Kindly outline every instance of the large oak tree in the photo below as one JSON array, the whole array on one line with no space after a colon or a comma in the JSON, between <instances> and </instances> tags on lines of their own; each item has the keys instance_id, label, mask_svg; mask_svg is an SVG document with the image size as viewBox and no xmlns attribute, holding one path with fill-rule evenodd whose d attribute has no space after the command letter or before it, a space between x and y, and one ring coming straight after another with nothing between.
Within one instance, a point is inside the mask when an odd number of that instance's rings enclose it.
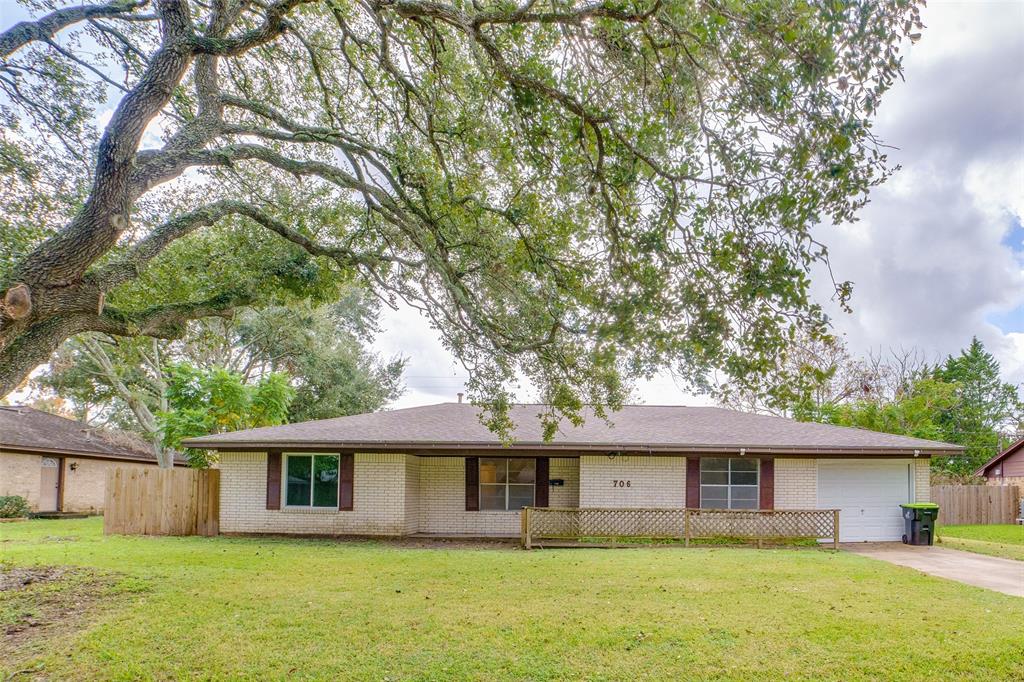
<instances>
[{"instance_id":1,"label":"large oak tree","mask_svg":"<svg viewBox=\"0 0 1024 682\"><path fill-rule=\"evenodd\" d=\"M809 269L827 255L809 231L817 223L848 221L889 169L869 126L882 94L900 74L899 45L921 28L914 0L526 0L521 4L491 0L117 0L104 4L31 3L39 17L0 31L0 89L3 95L3 257L0 261L0 395L7 394L68 337L84 332L173 337L187 321L297 292L326 272L339 281L359 281L389 302L402 299L427 313L449 347L471 369L473 395L492 408L492 426L501 429L508 388L517 376L527 376L559 410L571 414L580 403L618 404L630 379L668 366L697 384L715 367L751 386L780 379L774 357L797 329L819 334L828 322L808 295ZM186 252L195 266L178 267Z\"/></svg>"}]
</instances>

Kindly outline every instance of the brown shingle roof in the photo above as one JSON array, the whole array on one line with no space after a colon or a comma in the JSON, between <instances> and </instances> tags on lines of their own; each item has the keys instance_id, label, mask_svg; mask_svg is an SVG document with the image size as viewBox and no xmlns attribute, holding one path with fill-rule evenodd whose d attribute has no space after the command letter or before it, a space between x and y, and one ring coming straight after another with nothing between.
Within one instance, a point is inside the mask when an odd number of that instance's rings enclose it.
<instances>
[{"instance_id":1,"label":"brown shingle roof","mask_svg":"<svg viewBox=\"0 0 1024 682\"><path fill-rule=\"evenodd\" d=\"M0 406L0 449L116 459L134 460L155 462L156 458L151 448L143 443L116 442L102 430L88 426L78 421L23 406Z\"/></svg>"},{"instance_id":2,"label":"brown shingle roof","mask_svg":"<svg viewBox=\"0 0 1024 682\"><path fill-rule=\"evenodd\" d=\"M625 451L642 452L734 451L741 447L751 452L829 452L881 454L904 454L960 451L960 446L914 438L708 407L656 406L628 406L610 415L610 425L587 410L585 423L577 428L565 421L552 443L544 443L538 415L545 407L537 405L515 405L510 412L515 424L513 449ZM468 404L448 403L212 435L185 441L189 447L216 448L331 446L345 449L434 451L502 448L501 442L478 419L478 408Z\"/></svg>"}]
</instances>

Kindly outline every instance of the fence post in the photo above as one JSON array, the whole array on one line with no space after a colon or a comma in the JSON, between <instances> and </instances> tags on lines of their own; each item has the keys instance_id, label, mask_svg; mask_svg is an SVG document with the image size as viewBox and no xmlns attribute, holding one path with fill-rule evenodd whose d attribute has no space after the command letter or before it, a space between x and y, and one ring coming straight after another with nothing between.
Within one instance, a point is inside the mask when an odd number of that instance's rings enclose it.
<instances>
[{"instance_id":1,"label":"fence post","mask_svg":"<svg viewBox=\"0 0 1024 682\"><path fill-rule=\"evenodd\" d=\"M839 547L839 513L840 513L838 509L832 510L833 516L833 547L834 551L838 551Z\"/></svg>"},{"instance_id":2,"label":"fence post","mask_svg":"<svg viewBox=\"0 0 1024 682\"><path fill-rule=\"evenodd\" d=\"M523 543L525 549L530 550L532 547L530 520L531 507L524 507L522 513L524 532L524 539Z\"/></svg>"},{"instance_id":3,"label":"fence post","mask_svg":"<svg viewBox=\"0 0 1024 682\"><path fill-rule=\"evenodd\" d=\"M690 518L690 509L684 509L684 547L688 547L690 542L691 533Z\"/></svg>"},{"instance_id":4,"label":"fence post","mask_svg":"<svg viewBox=\"0 0 1024 682\"><path fill-rule=\"evenodd\" d=\"M527 508L524 507L521 511L521 544L525 549L526 545L527 523Z\"/></svg>"}]
</instances>

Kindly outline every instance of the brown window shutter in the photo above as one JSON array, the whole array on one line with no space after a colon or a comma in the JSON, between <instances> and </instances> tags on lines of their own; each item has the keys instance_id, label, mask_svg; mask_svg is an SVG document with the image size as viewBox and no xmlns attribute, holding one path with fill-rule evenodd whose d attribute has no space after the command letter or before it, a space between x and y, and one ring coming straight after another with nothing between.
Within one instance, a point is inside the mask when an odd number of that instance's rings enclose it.
<instances>
[{"instance_id":1,"label":"brown window shutter","mask_svg":"<svg viewBox=\"0 0 1024 682\"><path fill-rule=\"evenodd\" d=\"M692 509L696 509L700 507L700 460L696 457L690 457L686 459L686 508Z\"/></svg>"},{"instance_id":2,"label":"brown window shutter","mask_svg":"<svg viewBox=\"0 0 1024 682\"><path fill-rule=\"evenodd\" d=\"M479 458L471 457L465 458L465 507L466 511L479 511Z\"/></svg>"},{"instance_id":3,"label":"brown window shutter","mask_svg":"<svg viewBox=\"0 0 1024 682\"><path fill-rule=\"evenodd\" d=\"M281 453L277 451L269 451L267 454L267 467L266 478L267 482L266 497L266 509L271 510L279 510L281 506L281 481L282 469L281 462L282 460Z\"/></svg>"},{"instance_id":4,"label":"brown window shutter","mask_svg":"<svg viewBox=\"0 0 1024 682\"><path fill-rule=\"evenodd\" d=\"M535 474L536 472L535 499L535 506L540 507L549 507L549 478L550 474L549 463L549 457L536 458Z\"/></svg>"},{"instance_id":5,"label":"brown window shutter","mask_svg":"<svg viewBox=\"0 0 1024 682\"><path fill-rule=\"evenodd\" d=\"M762 458L760 461L760 509L765 510L774 510L774 458Z\"/></svg>"},{"instance_id":6,"label":"brown window shutter","mask_svg":"<svg viewBox=\"0 0 1024 682\"><path fill-rule=\"evenodd\" d=\"M338 509L341 511L350 511L354 509L354 454L341 454L339 460L339 482Z\"/></svg>"}]
</instances>

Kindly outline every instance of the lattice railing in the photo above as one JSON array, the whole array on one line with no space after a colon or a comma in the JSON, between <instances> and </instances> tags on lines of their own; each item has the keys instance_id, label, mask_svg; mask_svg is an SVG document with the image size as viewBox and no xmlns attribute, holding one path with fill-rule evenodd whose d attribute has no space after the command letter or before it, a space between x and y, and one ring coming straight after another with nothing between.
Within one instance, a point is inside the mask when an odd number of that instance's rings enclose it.
<instances>
[{"instance_id":1,"label":"lattice railing","mask_svg":"<svg viewBox=\"0 0 1024 682\"><path fill-rule=\"evenodd\" d=\"M550 508L528 507L522 511L522 539L524 547L529 548L544 541L570 541L635 538L683 540L687 545L691 539L730 538L758 541L788 539L830 539L836 547L838 543L838 510L779 510L749 511L706 509L608 508Z\"/></svg>"}]
</instances>

